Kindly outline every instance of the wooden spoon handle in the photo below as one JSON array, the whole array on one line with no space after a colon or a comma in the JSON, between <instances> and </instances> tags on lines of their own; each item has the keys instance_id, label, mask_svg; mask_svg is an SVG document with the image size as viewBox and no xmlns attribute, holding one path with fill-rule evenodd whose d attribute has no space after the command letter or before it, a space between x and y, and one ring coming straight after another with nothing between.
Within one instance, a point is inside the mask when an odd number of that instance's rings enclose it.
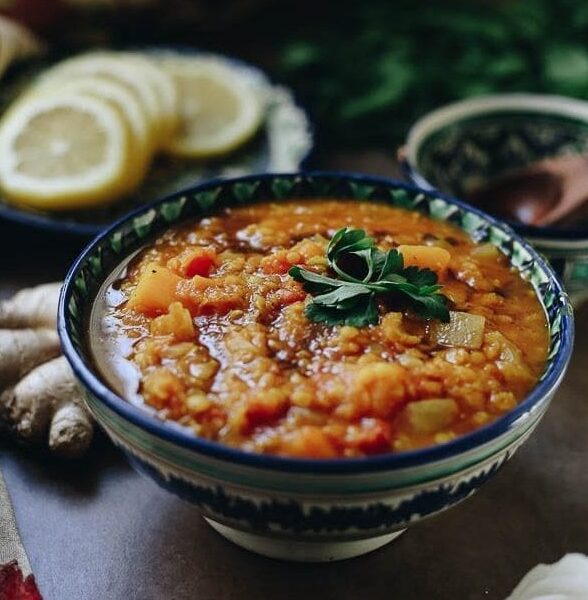
<instances>
[{"instance_id":1,"label":"wooden spoon handle","mask_svg":"<svg viewBox=\"0 0 588 600\"><path fill-rule=\"evenodd\" d=\"M564 219L572 219L580 213L587 209L588 197L588 158L582 157L574 166L574 168L565 172L561 172L561 195L557 203L537 220L536 224L539 226L548 226L556 223Z\"/></svg>"}]
</instances>

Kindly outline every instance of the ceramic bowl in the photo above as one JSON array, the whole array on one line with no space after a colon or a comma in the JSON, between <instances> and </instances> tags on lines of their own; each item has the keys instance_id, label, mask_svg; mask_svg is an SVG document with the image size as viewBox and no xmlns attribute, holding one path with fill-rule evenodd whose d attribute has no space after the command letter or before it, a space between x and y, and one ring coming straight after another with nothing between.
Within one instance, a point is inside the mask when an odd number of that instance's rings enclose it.
<instances>
[{"instance_id":1,"label":"ceramic bowl","mask_svg":"<svg viewBox=\"0 0 588 600\"><path fill-rule=\"evenodd\" d=\"M544 158L570 153L588 153L588 102L561 97L525 94L506 94L502 95L478 97L442 107L426 115L411 127L403 153L405 172L413 183L425 189L434 189L465 199L473 189L513 169L520 168ZM566 229L526 226L512 222L513 228L549 258L571 296L579 301L588 297L588 226Z\"/></svg>"},{"instance_id":2,"label":"ceramic bowl","mask_svg":"<svg viewBox=\"0 0 588 600\"><path fill-rule=\"evenodd\" d=\"M534 430L560 383L572 351L573 319L567 296L546 261L507 226L455 200L389 180L341 174L305 173L297 174L263 175L213 182L188 189L135 212L112 226L85 249L67 275L60 302L59 329L64 352L80 381L92 414L136 469L176 495L197 505L208 522L225 537L248 549L267 556L298 561L324 561L348 558L374 550L398 536L403 530L466 499L499 470ZM433 218L453 222L477 240L494 243L533 285L548 315L550 336L549 361L538 385L514 410L488 426L450 442L421 450L365 458L330 460L305 460L248 453L203 439L156 418L140 407L126 402L108 387L97 372L87 347L88 316L101 284L133 253L172 224L202 216L224 206L296 198L341 198L382 202L425 213Z\"/></svg>"}]
</instances>

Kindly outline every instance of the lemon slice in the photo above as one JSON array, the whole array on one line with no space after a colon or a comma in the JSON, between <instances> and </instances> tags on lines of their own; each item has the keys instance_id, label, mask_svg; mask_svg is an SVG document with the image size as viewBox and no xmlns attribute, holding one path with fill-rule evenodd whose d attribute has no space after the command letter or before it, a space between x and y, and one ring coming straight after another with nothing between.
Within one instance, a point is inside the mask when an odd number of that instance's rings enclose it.
<instances>
[{"instance_id":1,"label":"lemon slice","mask_svg":"<svg viewBox=\"0 0 588 600\"><path fill-rule=\"evenodd\" d=\"M166 56L160 59L160 66L172 76L177 87L180 107L180 122L177 133L165 144L164 149L174 155L198 158L208 158L228 153L241 145L253 136L260 124L263 110L262 103L258 94L251 83L236 69L213 59L197 57Z\"/></svg>"},{"instance_id":2,"label":"lemon slice","mask_svg":"<svg viewBox=\"0 0 588 600\"><path fill-rule=\"evenodd\" d=\"M44 93L52 93L59 94L63 91L80 93L105 100L118 109L127 121L136 145L136 150L147 153L153 148L153 144L151 124L145 109L134 94L127 87L115 80L110 80L98 75L94 76L85 76L65 82L57 87L49 85L37 91Z\"/></svg>"},{"instance_id":3,"label":"lemon slice","mask_svg":"<svg viewBox=\"0 0 588 600\"><path fill-rule=\"evenodd\" d=\"M161 132L165 116L164 108L152 81L146 78L144 71L138 69L135 63L123 59L112 53L100 53L96 52L75 57L59 63L47 71L40 79L38 86L54 85L86 75L96 75L107 79L116 81L122 84L133 93L142 104L155 130Z\"/></svg>"},{"instance_id":4,"label":"lemon slice","mask_svg":"<svg viewBox=\"0 0 588 600\"><path fill-rule=\"evenodd\" d=\"M45 210L58 210L85 207L112 201L124 194L129 153L127 128L119 113L107 103L98 99L71 93L58 95L30 96L15 105L5 116L0 125L0 186L9 200Z\"/></svg>"},{"instance_id":5,"label":"lemon slice","mask_svg":"<svg viewBox=\"0 0 588 600\"><path fill-rule=\"evenodd\" d=\"M175 131L178 125L179 119L179 100L176 86L171 76L158 66L146 56L138 53L126 52L115 55L120 57L128 63L134 65L136 69L146 80L150 81L153 88L158 98L160 107L164 120L164 139L170 137Z\"/></svg>"},{"instance_id":6,"label":"lemon slice","mask_svg":"<svg viewBox=\"0 0 588 600\"><path fill-rule=\"evenodd\" d=\"M133 94L118 82L102 78L98 76L87 76L67 82L59 91L55 90L54 93L61 94L63 90L102 99L114 108L125 121L128 127L130 135L130 153L126 173L127 173L125 191L130 193L135 190L145 177L147 169L153 157L154 142L148 119L141 105Z\"/></svg>"},{"instance_id":7,"label":"lemon slice","mask_svg":"<svg viewBox=\"0 0 588 600\"><path fill-rule=\"evenodd\" d=\"M33 93L59 95L65 92L102 99L114 108L126 122L130 135L130 154L126 172L126 179L125 192L130 193L134 191L144 179L149 165L152 159L155 146L154 134L148 117L144 108L135 95L125 85L114 79L108 79L99 75L88 75L58 83L49 81L33 89Z\"/></svg>"}]
</instances>

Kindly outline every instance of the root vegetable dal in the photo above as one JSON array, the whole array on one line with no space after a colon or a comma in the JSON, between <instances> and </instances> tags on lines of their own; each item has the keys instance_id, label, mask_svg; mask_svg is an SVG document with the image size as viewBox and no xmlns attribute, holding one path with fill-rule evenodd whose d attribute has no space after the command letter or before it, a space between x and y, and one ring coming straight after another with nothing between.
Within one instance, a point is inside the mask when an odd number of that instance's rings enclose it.
<instances>
[{"instance_id":1,"label":"root vegetable dal","mask_svg":"<svg viewBox=\"0 0 588 600\"><path fill-rule=\"evenodd\" d=\"M536 294L499 252L488 252L452 224L435 221L418 213L370 202L316 200L262 204L228 209L201 221L173 227L139 253L105 293L111 302L95 315L102 335L91 335L90 342L99 369L118 392L134 402L143 402L160 416L189 427L196 435L253 452L310 458L352 457L395 452L443 443L488 424L514 408L536 384L546 361L548 336L545 314ZM105 339L105 347L97 346L96 339Z\"/></svg>"}]
</instances>

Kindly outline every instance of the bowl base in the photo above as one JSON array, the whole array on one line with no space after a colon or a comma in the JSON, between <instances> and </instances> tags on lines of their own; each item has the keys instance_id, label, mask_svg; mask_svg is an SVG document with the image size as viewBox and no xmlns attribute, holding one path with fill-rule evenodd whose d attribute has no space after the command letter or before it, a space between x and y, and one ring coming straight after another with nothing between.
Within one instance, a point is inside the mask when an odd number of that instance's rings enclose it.
<instances>
[{"instance_id":1,"label":"bowl base","mask_svg":"<svg viewBox=\"0 0 588 600\"><path fill-rule=\"evenodd\" d=\"M320 542L287 540L245 532L226 526L211 519L204 517L211 527L228 540L241 547L258 554L271 558L299 562L331 562L356 557L374 551L395 539L403 533L404 529L380 536L361 540Z\"/></svg>"}]
</instances>

